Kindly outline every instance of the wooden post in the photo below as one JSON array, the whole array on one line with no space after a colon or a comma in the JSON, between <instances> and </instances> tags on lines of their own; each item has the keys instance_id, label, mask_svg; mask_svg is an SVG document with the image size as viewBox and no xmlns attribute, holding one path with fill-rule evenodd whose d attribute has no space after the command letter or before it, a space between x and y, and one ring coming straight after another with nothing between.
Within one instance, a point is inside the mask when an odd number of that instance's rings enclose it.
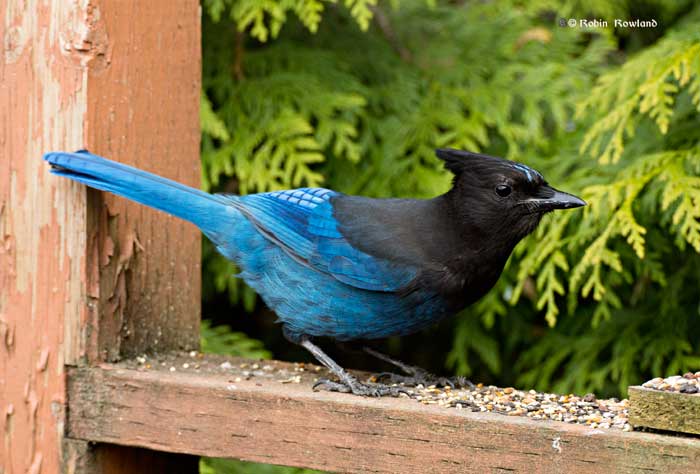
<instances>
[{"instance_id":1,"label":"wooden post","mask_svg":"<svg viewBox=\"0 0 700 474\"><path fill-rule=\"evenodd\" d=\"M175 461L181 470L195 471L196 459L121 448L108 448L84 457L74 445L64 450L63 436L65 417L65 365L78 365L153 350L197 347L199 322L200 236L192 225L51 176L41 157L44 151L86 149L197 186L199 179L200 14L198 0L133 2L113 0L43 1L0 0L0 40L4 46L0 55L0 473L58 473L64 468L98 471L94 463L103 465L102 472L135 472L129 456L148 470L148 458L163 466ZM121 468L108 460L122 459ZM71 465L61 466L63 455Z\"/></svg>"}]
</instances>

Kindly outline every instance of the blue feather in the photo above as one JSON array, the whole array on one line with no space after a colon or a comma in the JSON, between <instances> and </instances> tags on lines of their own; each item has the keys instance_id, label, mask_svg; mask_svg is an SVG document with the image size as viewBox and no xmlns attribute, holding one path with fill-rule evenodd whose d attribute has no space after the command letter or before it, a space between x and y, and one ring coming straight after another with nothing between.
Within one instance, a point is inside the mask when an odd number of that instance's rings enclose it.
<instances>
[{"instance_id":1,"label":"blue feather","mask_svg":"<svg viewBox=\"0 0 700 474\"><path fill-rule=\"evenodd\" d=\"M313 268L330 274L341 282L366 290L383 291L395 291L409 283L417 275L417 269L406 265L401 265L369 255L353 247L338 229L340 225L333 213L333 199L341 194L326 189L318 188L304 188L299 190L257 194L237 198L240 210L246 215L267 235L281 246Z\"/></svg>"}]
</instances>

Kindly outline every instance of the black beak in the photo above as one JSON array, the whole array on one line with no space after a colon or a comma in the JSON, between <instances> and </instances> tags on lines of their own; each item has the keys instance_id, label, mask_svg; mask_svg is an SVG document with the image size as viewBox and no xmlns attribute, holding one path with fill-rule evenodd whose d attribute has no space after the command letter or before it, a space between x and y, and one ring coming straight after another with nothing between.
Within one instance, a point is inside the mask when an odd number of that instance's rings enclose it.
<instances>
[{"instance_id":1,"label":"black beak","mask_svg":"<svg viewBox=\"0 0 700 474\"><path fill-rule=\"evenodd\" d=\"M539 196L524 201L524 204L530 206L538 212L546 212L558 209L569 209L584 206L587 204L585 201L573 195L555 189L548 186L545 186L538 192Z\"/></svg>"}]
</instances>

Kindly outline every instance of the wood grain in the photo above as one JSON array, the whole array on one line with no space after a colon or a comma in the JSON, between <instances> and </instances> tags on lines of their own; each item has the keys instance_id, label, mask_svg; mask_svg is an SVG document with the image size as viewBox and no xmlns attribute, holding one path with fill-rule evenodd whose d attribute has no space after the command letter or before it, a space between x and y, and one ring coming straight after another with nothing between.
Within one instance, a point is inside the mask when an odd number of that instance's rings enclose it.
<instances>
[{"instance_id":1,"label":"wood grain","mask_svg":"<svg viewBox=\"0 0 700 474\"><path fill-rule=\"evenodd\" d=\"M88 97L86 146L93 152L195 187L200 188L199 132L199 102L201 83L201 53L199 5L198 0L126 2L115 0L98 2L106 40L104 64L91 68L87 80ZM89 204L88 269L90 296L95 299L93 320L98 328L93 333L91 360L114 360L148 351L197 348L199 343L201 233L194 225L168 215L110 194L91 191L88 195Z\"/></svg>"},{"instance_id":2,"label":"wood grain","mask_svg":"<svg viewBox=\"0 0 700 474\"><path fill-rule=\"evenodd\" d=\"M648 389L640 386L631 386L629 390L629 410L630 422L633 426L644 427L677 432L700 434L700 394L686 394Z\"/></svg>"},{"instance_id":3,"label":"wood grain","mask_svg":"<svg viewBox=\"0 0 700 474\"><path fill-rule=\"evenodd\" d=\"M281 383L284 377L254 377L249 380L239 379L229 371L182 369L187 362L175 361L146 370L126 364L72 370L69 375L69 436L80 439L136 446L167 451L315 468L341 472L417 473L434 472L522 472L559 473L693 472L700 461L700 439L596 429L556 422L538 422L529 419L423 405L411 399L375 399L311 391L312 376L303 378L301 383ZM220 366L218 358L211 366Z\"/></svg>"},{"instance_id":4,"label":"wood grain","mask_svg":"<svg viewBox=\"0 0 700 474\"><path fill-rule=\"evenodd\" d=\"M151 211L127 206L67 180L50 175L41 155L48 151L87 148L197 186L199 178L198 143L199 138L198 115L200 72L200 21L198 0L133 2L114 0L0 0L0 175L0 472L6 474L87 471L92 459L79 443L62 444L65 421L65 365L114 358L122 354L152 349L197 347L199 320L199 232L191 226ZM144 453L134 452L144 467ZM162 454L157 457L164 462L170 457Z\"/></svg>"},{"instance_id":5,"label":"wood grain","mask_svg":"<svg viewBox=\"0 0 700 474\"><path fill-rule=\"evenodd\" d=\"M85 267L85 190L80 186L51 179L41 157L44 152L55 149L76 149L83 145L83 124L87 111L85 67L73 61L72 50L64 49L62 44L83 22L78 3L0 0L0 39L4 47L0 53L0 469L4 474L53 473L60 471L65 392L64 363L78 360L87 310L84 295Z\"/></svg>"}]
</instances>

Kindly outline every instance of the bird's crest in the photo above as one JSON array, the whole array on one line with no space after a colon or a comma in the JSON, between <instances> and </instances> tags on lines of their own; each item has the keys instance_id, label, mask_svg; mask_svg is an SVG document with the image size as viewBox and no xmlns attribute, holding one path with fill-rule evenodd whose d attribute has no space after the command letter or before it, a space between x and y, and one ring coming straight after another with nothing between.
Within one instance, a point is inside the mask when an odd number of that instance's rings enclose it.
<instances>
[{"instance_id":1,"label":"bird's crest","mask_svg":"<svg viewBox=\"0 0 700 474\"><path fill-rule=\"evenodd\" d=\"M512 167L524 173L526 177L529 182L544 181L543 176L537 171L523 164L515 162L512 162Z\"/></svg>"},{"instance_id":2,"label":"bird's crest","mask_svg":"<svg viewBox=\"0 0 700 474\"><path fill-rule=\"evenodd\" d=\"M539 172L523 164L516 162L493 156L461 150L451 149L436 149L436 156L443 161L445 168L454 174L458 175L465 171L472 169L477 165L482 165L489 163L496 165L505 166L518 171L522 173L528 182L545 181Z\"/></svg>"}]
</instances>

